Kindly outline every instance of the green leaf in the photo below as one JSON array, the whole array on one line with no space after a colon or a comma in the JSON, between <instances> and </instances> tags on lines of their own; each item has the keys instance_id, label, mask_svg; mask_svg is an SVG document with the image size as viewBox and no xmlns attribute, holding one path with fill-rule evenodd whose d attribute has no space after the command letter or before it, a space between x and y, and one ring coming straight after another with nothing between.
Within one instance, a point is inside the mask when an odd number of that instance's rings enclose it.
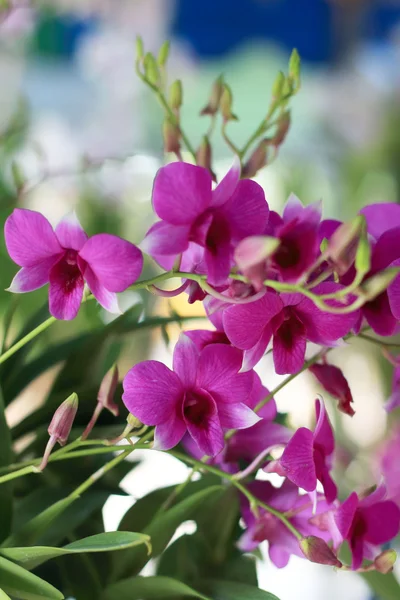
<instances>
[{"instance_id":1,"label":"green leaf","mask_svg":"<svg viewBox=\"0 0 400 600\"><path fill-rule=\"evenodd\" d=\"M7 483L0 486L0 504L1 508L0 513L0 542L10 534L12 520L13 502L13 487L12 483ZM5 408L3 400L2 390L0 388L0 467L7 467L12 461L12 456L13 456L11 443L12 443L10 431L5 416Z\"/></svg>"},{"instance_id":2,"label":"green leaf","mask_svg":"<svg viewBox=\"0 0 400 600\"><path fill-rule=\"evenodd\" d=\"M61 515L77 498L72 497L67 497L53 504L21 527L18 531L7 538L3 543L4 547L18 546L20 543L29 544L35 541L41 534L45 532L54 519Z\"/></svg>"},{"instance_id":3,"label":"green leaf","mask_svg":"<svg viewBox=\"0 0 400 600\"><path fill-rule=\"evenodd\" d=\"M400 586L392 572L386 575L376 572L365 573L359 575L366 581L372 590L376 593L380 600L399 600L400 596Z\"/></svg>"},{"instance_id":4,"label":"green leaf","mask_svg":"<svg viewBox=\"0 0 400 600\"><path fill-rule=\"evenodd\" d=\"M22 567L4 558L0 557L0 581L3 589L6 593L16 597L21 600L63 600L64 595L54 587L42 579L26 570Z\"/></svg>"},{"instance_id":5,"label":"green leaf","mask_svg":"<svg viewBox=\"0 0 400 600\"><path fill-rule=\"evenodd\" d=\"M152 558L160 555L166 547L174 534L178 526L185 521L193 518L200 505L204 507L207 502L214 496L224 491L224 487L220 485L209 487L191 495L164 512L154 518L149 525L144 528L142 532L150 536L152 543ZM114 566L114 579L123 576L138 573L147 562L148 558L143 550L139 548L135 548L118 557L118 561Z\"/></svg>"},{"instance_id":6,"label":"green leaf","mask_svg":"<svg viewBox=\"0 0 400 600\"><path fill-rule=\"evenodd\" d=\"M198 598L202 600L212 600L196 591L187 585L174 579L167 577L155 577L138 577L126 579L119 582L108 587L101 598L101 600L114 600L117 598L120 600L157 600L163 598L170 598L174 600L181 596Z\"/></svg>"},{"instance_id":7,"label":"green leaf","mask_svg":"<svg viewBox=\"0 0 400 600\"><path fill-rule=\"evenodd\" d=\"M204 583L205 590L206 590L213 600L279 600L276 596L268 592L261 590L258 588L241 583L229 581L209 580Z\"/></svg>"},{"instance_id":8,"label":"green leaf","mask_svg":"<svg viewBox=\"0 0 400 600\"><path fill-rule=\"evenodd\" d=\"M46 561L63 555L121 550L144 544L151 550L150 538L143 534L138 533L117 531L118 532L107 532L91 536L71 543L61 548L56 548L43 546L2 548L0 553L9 559L19 563L28 569L32 569Z\"/></svg>"},{"instance_id":9,"label":"green leaf","mask_svg":"<svg viewBox=\"0 0 400 600\"><path fill-rule=\"evenodd\" d=\"M11 600L9 596L1 589L0 590L0 600Z\"/></svg>"}]
</instances>

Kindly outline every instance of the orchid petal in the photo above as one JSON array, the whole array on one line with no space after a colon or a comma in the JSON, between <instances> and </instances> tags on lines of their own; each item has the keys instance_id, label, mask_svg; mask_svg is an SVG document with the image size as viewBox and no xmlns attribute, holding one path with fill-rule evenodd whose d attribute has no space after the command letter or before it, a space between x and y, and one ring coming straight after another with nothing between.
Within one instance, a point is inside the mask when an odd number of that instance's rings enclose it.
<instances>
[{"instance_id":1,"label":"orchid petal","mask_svg":"<svg viewBox=\"0 0 400 600\"><path fill-rule=\"evenodd\" d=\"M241 370L241 372L245 372L249 371L255 367L264 355L267 349L272 334L271 329L268 325L264 330L259 341L250 349L243 351L243 360Z\"/></svg>"},{"instance_id":2,"label":"orchid petal","mask_svg":"<svg viewBox=\"0 0 400 600\"><path fill-rule=\"evenodd\" d=\"M164 221L161 221L156 223L150 228L140 246L143 251L152 256L161 255L177 255L187 250L189 243L190 227L187 225L172 225Z\"/></svg>"},{"instance_id":3,"label":"orchid petal","mask_svg":"<svg viewBox=\"0 0 400 600\"><path fill-rule=\"evenodd\" d=\"M362 508L362 515L367 527L365 534L365 539L370 543L378 545L391 541L398 534L400 527L400 509L393 501L387 500Z\"/></svg>"},{"instance_id":4,"label":"orchid petal","mask_svg":"<svg viewBox=\"0 0 400 600\"><path fill-rule=\"evenodd\" d=\"M83 298L84 280L80 272L76 266L72 273L65 265L64 261L60 261L50 270L49 283L50 281L49 298L49 308L50 312L55 318L63 320L71 320L75 318L79 310Z\"/></svg>"},{"instance_id":5,"label":"orchid petal","mask_svg":"<svg viewBox=\"0 0 400 600\"><path fill-rule=\"evenodd\" d=\"M400 226L400 205L396 203L376 203L364 207L359 213L366 217L368 231L376 240L386 231L392 228Z\"/></svg>"},{"instance_id":6,"label":"orchid petal","mask_svg":"<svg viewBox=\"0 0 400 600\"><path fill-rule=\"evenodd\" d=\"M316 427L314 431L314 443L322 448L326 456L330 455L334 452L335 442L332 428L326 409L324 402L318 398L315 403L316 416L317 420Z\"/></svg>"},{"instance_id":7,"label":"orchid petal","mask_svg":"<svg viewBox=\"0 0 400 600\"><path fill-rule=\"evenodd\" d=\"M73 212L65 216L58 224L55 229L55 233L61 246L66 249L72 249L79 251L84 245L88 238L79 221L74 210Z\"/></svg>"},{"instance_id":8,"label":"orchid petal","mask_svg":"<svg viewBox=\"0 0 400 600\"><path fill-rule=\"evenodd\" d=\"M20 209L16 208L13 212L7 219L5 223L5 239L7 250L10 256L15 263L23 267L31 267L53 256L61 257L63 253L63 249L60 245L49 221L40 213L26 209Z\"/></svg>"},{"instance_id":9,"label":"orchid petal","mask_svg":"<svg viewBox=\"0 0 400 600\"><path fill-rule=\"evenodd\" d=\"M104 309L114 314L122 314L118 303L118 299L115 293L110 291L103 285L100 282L96 276L93 272L89 265L87 265L84 271L85 275L85 279L91 292L93 295Z\"/></svg>"},{"instance_id":10,"label":"orchid petal","mask_svg":"<svg viewBox=\"0 0 400 600\"><path fill-rule=\"evenodd\" d=\"M334 520L342 539L347 539L358 507L359 502L357 494L354 491L340 506L336 512L334 516Z\"/></svg>"},{"instance_id":11,"label":"orchid petal","mask_svg":"<svg viewBox=\"0 0 400 600\"><path fill-rule=\"evenodd\" d=\"M302 323L294 316L284 321L275 333L273 337L273 356L276 374L292 374L298 372L302 366L304 362L306 347L306 331Z\"/></svg>"},{"instance_id":12,"label":"orchid petal","mask_svg":"<svg viewBox=\"0 0 400 600\"><path fill-rule=\"evenodd\" d=\"M254 413L249 407L242 403L229 403L231 404L220 403L218 406L218 413L221 426L226 429L246 429L261 421L261 417Z\"/></svg>"},{"instance_id":13,"label":"orchid petal","mask_svg":"<svg viewBox=\"0 0 400 600\"><path fill-rule=\"evenodd\" d=\"M241 164L239 158L235 156L234 162L229 170L224 177L213 191L212 194L212 199L211 206L215 208L224 204L231 198L238 184L240 179L241 169Z\"/></svg>"},{"instance_id":14,"label":"orchid petal","mask_svg":"<svg viewBox=\"0 0 400 600\"><path fill-rule=\"evenodd\" d=\"M174 162L159 169L154 182L153 195L153 203L154 209L159 218L173 225L189 225L210 206L212 197L212 177L206 169L183 162Z\"/></svg>"},{"instance_id":15,"label":"orchid petal","mask_svg":"<svg viewBox=\"0 0 400 600\"><path fill-rule=\"evenodd\" d=\"M175 345L173 359L173 369L180 379L185 388L189 389L195 386L196 380L197 368L200 352L192 340L186 334L181 334L178 341Z\"/></svg>"},{"instance_id":16,"label":"orchid petal","mask_svg":"<svg viewBox=\"0 0 400 600\"><path fill-rule=\"evenodd\" d=\"M88 240L78 254L90 267L100 283L111 292L123 292L136 281L142 271L143 263L143 259L142 254L138 248L129 242L113 235L104 233L95 235Z\"/></svg>"},{"instance_id":17,"label":"orchid petal","mask_svg":"<svg viewBox=\"0 0 400 600\"><path fill-rule=\"evenodd\" d=\"M232 239L238 241L252 235L263 234L268 221L269 211L269 207L265 197L264 191L260 185L253 181L246 179L239 182L234 192L229 201L222 205L219 210L222 213L229 223Z\"/></svg>"},{"instance_id":18,"label":"orchid petal","mask_svg":"<svg viewBox=\"0 0 400 600\"><path fill-rule=\"evenodd\" d=\"M187 429L184 421L180 416L174 413L168 420L163 423L158 424L155 429L153 450L168 450L176 446L182 439Z\"/></svg>"},{"instance_id":19,"label":"orchid petal","mask_svg":"<svg viewBox=\"0 0 400 600\"><path fill-rule=\"evenodd\" d=\"M55 264L59 260L59 256L52 256L32 266L28 267L24 267L19 270L13 279L7 291L15 293L21 293L33 291L45 285L49 282L50 275L50 271Z\"/></svg>"},{"instance_id":20,"label":"orchid petal","mask_svg":"<svg viewBox=\"0 0 400 600\"><path fill-rule=\"evenodd\" d=\"M289 479L298 486L309 492L315 491L317 480L313 455L313 435L311 431L301 426L295 433L286 447L279 462Z\"/></svg>"},{"instance_id":21,"label":"orchid petal","mask_svg":"<svg viewBox=\"0 0 400 600\"><path fill-rule=\"evenodd\" d=\"M135 365L127 374L123 382L124 392L122 398L129 411L147 425L159 425L169 420L180 408L180 403L183 402L184 389L178 376L160 362L150 360Z\"/></svg>"}]
</instances>

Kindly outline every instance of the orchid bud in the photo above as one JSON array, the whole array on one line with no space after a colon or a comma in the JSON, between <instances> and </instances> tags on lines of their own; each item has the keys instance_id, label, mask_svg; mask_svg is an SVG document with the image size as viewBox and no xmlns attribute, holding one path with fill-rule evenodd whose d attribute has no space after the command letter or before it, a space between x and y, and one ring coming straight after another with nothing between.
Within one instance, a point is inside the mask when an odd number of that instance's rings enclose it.
<instances>
[{"instance_id":1,"label":"orchid bud","mask_svg":"<svg viewBox=\"0 0 400 600\"><path fill-rule=\"evenodd\" d=\"M296 91L300 85L300 72L301 62L299 54L297 49L293 49L289 61L289 77L294 81L296 86Z\"/></svg>"},{"instance_id":2,"label":"orchid bud","mask_svg":"<svg viewBox=\"0 0 400 600\"><path fill-rule=\"evenodd\" d=\"M225 123L234 120L234 121L238 120L236 115L232 114L232 109L233 97L231 89L225 82L223 85L223 89L220 100L220 108L223 119Z\"/></svg>"},{"instance_id":3,"label":"orchid bud","mask_svg":"<svg viewBox=\"0 0 400 600\"><path fill-rule=\"evenodd\" d=\"M223 89L223 77L224 76L220 75L213 84L210 97L207 105L201 110L200 115L209 115L214 116L218 112L221 96Z\"/></svg>"},{"instance_id":4,"label":"orchid bud","mask_svg":"<svg viewBox=\"0 0 400 600\"><path fill-rule=\"evenodd\" d=\"M234 258L240 270L245 270L256 265L265 260L279 247L280 239L268 236L250 236L241 241L235 249Z\"/></svg>"},{"instance_id":5,"label":"orchid bud","mask_svg":"<svg viewBox=\"0 0 400 600\"><path fill-rule=\"evenodd\" d=\"M202 141L196 153L196 164L207 169L211 175L213 180L216 181L216 177L212 169L212 151L208 136L203 136Z\"/></svg>"},{"instance_id":6,"label":"orchid bud","mask_svg":"<svg viewBox=\"0 0 400 600\"><path fill-rule=\"evenodd\" d=\"M310 372L313 374L322 386L330 395L339 400L338 406L339 410L348 415L352 416L356 413L351 405L353 401L352 394L347 381L339 367L327 364L315 364L309 367Z\"/></svg>"},{"instance_id":7,"label":"orchid bud","mask_svg":"<svg viewBox=\"0 0 400 600\"><path fill-rule=\"evenodd\" d=\"M255 176L259 170L266 166L267 162L267 151L269 140L263 139L258 145L248 160L243 166L242 175L243 178L250 178Z\"/></svg>"},{"instance_id":8,"label":"orchid bud","mask_svg":"<svg viewBox=\"0 0 400 600\"><path fill-rule=\"evenodd\" d=\"M165 152L172 152L176 154L180 152L180 131L178 127L166 116L163 123L163 132L164 148Z\"/></svg>"},{"instance_id":9,"label":"orchid bud","mask_svg":"<svg viewBox=\"0 0 400 600\"><path fill-rule=\"evenodd\" d=\"M358 275L365 275L369 272L371 264L371 249L366 232L363 233L365 234L361 236L358 243L355 260L355 267Z\"/></svg>"},{"instance_id":10,"label":"orchid bud","mask_svg":"<svg viewBox=\"0 0 400 600\"><path fill-rule=\"evenodd\" d=\"M158 54L157 61L158 65L162 67L164 67L168 59L170 48L170 43L167 39L161 46Z\"/></svg>"},{"instance_id":11,"label":"orchid bud","mask_svg":"<svg viewBox=\"0 0 400 600\"><path fill-rule=\"evenodd\" d=\"M277 126L277 130L274 136L271 140L271 144L275 146L275 148L281 145L284 141L286 137L290 127L291 120L290 111L285 111L279 116Z\"/></svg>"},{"instance_id":12,"label":"orchid bud","mask_svg":"<svg viewBox=\"0 0 400 600\"><path fill-rule=\"evenodd\" d=\"M170 106L174 112L178 112L182 105L183 95L182 88L182 84L181 80L176 80L171 84L169 92L169 102Z\"/></svg>"},{"instance_id":13,"label":"orchid bud","mask_svg":"<svg viewBox=\"0 0 400 600\"><path fill-rule=\"evenodd\" d=\"M132 430L140 428L142 424L140 420L130 413L129 412L127 419L126 418L127 424L123 431L120 435L113 439L108 441L108 444L112 445L116 444L129 435L132 431Z\"/></svg>"},{"instance_id":14,"label":"orchid bud","mask_svg":"<svg viewBox=\"0 0 400 600\"><path fill-rule=\"evenodd\" d=\"M330 239L327 243L326 251L328 256L327 257L333 264L336 271L339 275L345 274L354 262L356 255L359 239L365 225L365 218L360 215L350 223L344 223L339 226L332 235Z\"/></svg>"},{"instance_id":15,"label":"orchid bud","mask_svg":"<svg viewBox=\"0 0 400 600\"><path fill-rule=\"evenodd\" d=\"M142 60L144 57L144 47L142 38L139 36L137 36L136 39L136 52L137 60Z\"/></svg>"},{"instance_id":16,"label":"orchid bud","mask_svg":"<svg viewBox=\"0 0 400 600\"><path fill-rule=\"evenodd\" d=\"M76 393L73 393L59 406L55 412L48 428L48 431L50 438L47 444L39 469L42 470L46 467L50 455L53 448L57 442L62 446L64 446L69 436L76 414L78 407L78 397Z\"/></svg>"},{"instance_id":17,"label":"orchid bud","mask_svg":"<svg viewBox=\"0 0 400 600\"><path fill-rule=\"evenodd\" d=\"M299 541L300 548L306 558L310 561L315 563L334 566L338 568L342 568L342 564L324 540L315 536L308 536Z\"/></svg>"},{"instance_id":18,"label":"orchid bud","mask_svg":"<svg viewBox=\"0 0 400 600\"><path fill-rule=\"evenodd\" d=\"M396 267L389 267L389 268L370 277L360 286L363 297L366 302L373 300L387 289L392 282L399 273L400 272L400 268Z\"/></svg>"},{"instance_id":19,"label":"orchid bud","mask_svg":"<svg viewBox=\"0 0 400 600\"><path fill-rule=\"evenodd\" d=\"M384 551L380 554L374 559L374 565L377 571L383 574L387 574L391 572L396 561L397 557L396 551L392 549L389 549Z\"/></svg>"},{"instance_id":20,"label":"orchid bud","mask_svg":"<svg viewBox=\"0 0 400 600\"><path fill-rule=\"evenodd\" d=\"M91 432L99 417L103 409L105 409L112 413L116 417L119 413L119 409L114 400L116 390L118 383L119 374L117 365L113 365L104 377L101 383L97 397L97 403L91 419L84 432L81 439L85 440Z\"/></svg>"},{"instance_id":21,"label":"orchid bud","mask_svg":"<svg viewBox=\"0 0 400 600\"><path fill-rule=\"evenodd\" d=\"M273 101L276 101L275 102L281 98L283 89L285 82L285 76L284 74L281 70L276 77L274 83L273 82L272 93Z\"/></svg>"},{"instance_id":22,"label":"orchid bud","mask_svg":"<svg viewBox=\"0 0 400 600\"><path fill-rule=\"evenodd\" d=\"M159 70L156 61L154 57L151 53L147 53L144 58L144 65L145 75L147 79L152 85L156 86L159 84L160 78Z\"/></svg>"}]
</instances>

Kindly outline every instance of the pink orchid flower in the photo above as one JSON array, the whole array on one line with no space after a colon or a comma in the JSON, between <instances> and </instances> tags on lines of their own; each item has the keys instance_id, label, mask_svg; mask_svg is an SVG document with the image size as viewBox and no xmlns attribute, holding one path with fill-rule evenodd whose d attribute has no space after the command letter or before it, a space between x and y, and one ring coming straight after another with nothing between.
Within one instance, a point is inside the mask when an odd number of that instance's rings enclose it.
<instances>
[{"instance_id":1,"label":"pink orchid flower","mask_svg":"<svg viewBox=\"0 0 400 600\"><path fill-rule=\"evenodd\" d=\"M5 239L8 252L13 261L22 267L12 281L9 291L19 293L33 291L49 283L49 312L58 319L71 320L77 315L82 301L85 281L96 299L107 311L120 313L116 293L125 290L136 281L142 271L143 259L140 250L131 243L116 236L104 233L95 235L90 238L86 235L74 213L64 218L54 230L47 219L40 213L25 209L15 209L5 222Z\"/></svg>"}]
</instances>

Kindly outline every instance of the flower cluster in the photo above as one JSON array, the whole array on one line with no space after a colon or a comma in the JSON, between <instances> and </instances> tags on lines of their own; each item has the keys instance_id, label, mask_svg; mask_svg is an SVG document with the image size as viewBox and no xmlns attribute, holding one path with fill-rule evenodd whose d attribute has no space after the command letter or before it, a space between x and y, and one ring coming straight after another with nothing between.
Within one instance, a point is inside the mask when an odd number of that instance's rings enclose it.
<instances>
[{"instance_id":1,"label":"flower cluster","mask_svg":"<svg viewBox=\"0 0 400 600\"><path fill-rule=\"evenodd\" d=\"M277 417L276 403L254 369L272 343L272 357L276 374L293 376L308 367L323 389L339 400L339 409L351 416L354 412L352 392L340 368L327 363L326 352L367 327L383 337L397 332L400 310L400 207L394 204L367 206L352 225L322 219L320 203L305 206L293 195L280 215L270 210L262 188L252 180L242 179L238 161L215 188L209 169L178 161L160 168L153 186L153 208L159 220L149 230L140 247L112 235L100 234L88 238L74 215L65 218L54 230L42 214L17 208L5 223L5 238L9 255L21 268L11 284L10 292L29 292L49 283L50 314L59 319L74 319L87 289L107 311L118 312L116 294L133 285L142 271L142 250L148 253L172 276L184 279L176 293L187 292L189 302L202 301L214 329L182 332L174 350L172 369L153 359L134 365L123 380L123 400L129 412L147 426L155 426L154 439L156 448L166 451L181 443L188 454L212 463L239 480L250 480L245 488L258 500L257 511L244 494L241 511L246 528L238 545L247 552L268 539L270 559L280 568L286 565L292 553L315 561L342 566L335 552L346 539L352 551L352 569L362 569L364 558L379 566L380 546L393 538L400 529L399 493L391 495L391 486L382 485L365 497L354 492L341 503L332 473L335 449L334 433L322 398L315 403L316 424L313 430L303 427L292 433ZM285 480L279 489L256 478L259 469L280 474ZM311 360L306 360L308 342L321 348ZM398 406L398 373L390 407ZM116 379L113 371L107 384L115 392ZM164 294L149 282L153 292Z\"/></svg>"}]
</instances>

